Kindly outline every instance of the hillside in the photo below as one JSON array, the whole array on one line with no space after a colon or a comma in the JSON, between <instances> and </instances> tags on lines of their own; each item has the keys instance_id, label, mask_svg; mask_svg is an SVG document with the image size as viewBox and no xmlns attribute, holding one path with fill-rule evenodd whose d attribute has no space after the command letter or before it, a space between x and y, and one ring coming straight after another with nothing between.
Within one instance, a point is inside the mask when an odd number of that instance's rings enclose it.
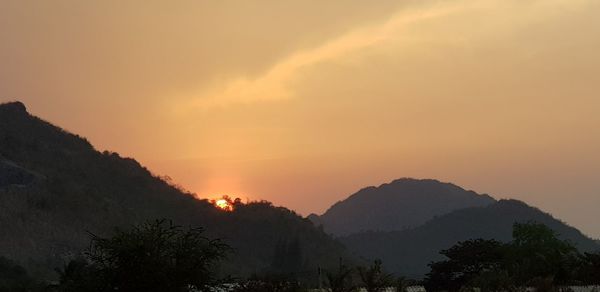
<instances>
[{"instance_id":1,"label":"hillside","mask_svg":"<svg viewBox=\"0 0 600 292\"><path fill-rule=\"evenodd\" d=\"M472 191L468 191L449 183L443 183L436 180L421 180L404 178L376 187L368 187L335 204L321 216L312 215L308 218L317 225L322 225L327 232L339 236L365 231L395 231L407 229L421 225L435 216L443 215L462 208L485 206L496 202L490 196L478 194Z\"/></svg>"},{"instance_id":2,"label":"hillside","mask_svg":"<svg viewBox=\"0 0 600 292\"><path fill-rule=\"evenodd\" d=\"M0 255L16 261L38 276L53 277L53 271L87 246L89 238L87 231L100 235L109 235L115 226L128 227L148 219L167 218L178 224L206 227L209 236L223 237L236 251L224 266L224 273L240 276L269 270L274 260L275 247L282 244L300 243L303 267L298 267L299 272L313 271L318 264L322 266L335 263L343 251L342 246L314 226L311 222L284 208L277 208L265 202L258 202L237 206L235 212L226 212L216 209L207 200L198 200L154 175L133 159L120 157L117 153L96 151L90 143L83 138L65 131L29 114L23 104L16 102L0 105Z\"/></svg>"},{"instance_id":3,"label":"hillside","mask_svg":"<svg viewBox=\"0 0 600 292\"><path fill-rule=\"evenodd\" d=\"M476 207L459 210L433 219L421 226L410 230L390 232L368 232L351 235L340 239L350 251L362 257L370 259L382 259L386 268L397 274L414 277L421 277L429 271L427 266L431 261L440 260L439 251L450 247L459 241L478 238L491 239L507 242L512 239L512 225L516 222L534 221L545 224L557 232L561 238L568 240L574 244L582 251L594 251L600 249L597 243L584 235L576 229L554 218L549 214L543 212L522 202L514 200L502 200L494 204L484 207Z\"/></svg>"}]
</instances>

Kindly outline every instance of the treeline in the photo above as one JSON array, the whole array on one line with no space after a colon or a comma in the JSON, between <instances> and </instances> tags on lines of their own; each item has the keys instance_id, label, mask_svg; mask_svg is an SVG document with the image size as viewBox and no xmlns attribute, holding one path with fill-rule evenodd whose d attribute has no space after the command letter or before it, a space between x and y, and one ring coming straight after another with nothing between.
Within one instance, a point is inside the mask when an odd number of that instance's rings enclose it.
<instances>
[{"instance_id":1,"label":"treeline","mask_svg":"<svg viewBox=\"0 0 600 292\"><path fill-rule=\"evenodd\" d=\"M371 266L350 268L340 260L338 269L317 268L307 271L304 253L305 248L299 240L281 241L274 248L272 266L247 278L236 278L221 274L220 267L227 257L243 256L221 240L207 237L203 228L182 227L165 220L156 220L144 223L127 230L118 229L111 237L102 237L92 234L89 246L79 257L73 259L58 270L58 281L51 283L38 281L29 276L23 268L8 260L0 260L0 291L23 292L99 292L118 291L139 292L227 291L240 292L305 291L309 288L328 287L333 291L354 291L360 286L367 287L371 291L377 291L381 288L407 283L401 279L394 279L391 274L384 272L380 261L375 261ZM319 281L306 281L308 273Z\"/></svg>"},{"instance_id":2,"label":"treeline","mask_svg":"<svg viewBox=\"0 0 600 292\"><path fill-rule=\"evenodd\" d=\"M0 261L0 292L8 291L13 292L102 292L114 291L145 292L216 291L302 291L306 288L316 286L306 278L317 278L317 268L307 271L306 262L309 258L303 254L305 250L311 250L299 240L281 241L276 245L272 255L273 259L271 266L245 278L235 278L224 273L222 267L230 263L231 258L246 256L220 239L209 237L204 229L176 225L167 220L155 220L143 223L127 230L117 229L111 237L103 237L90 233L91 240L87 249L57 270L59 280L49 283L37 280L27 274L26 270L9 260Z\"/></svg>"},{"instance_id":3,"label":"treeline","mask_svg":"<svg viewBox=\"0 0 600 292\"><path fill-rule=\"evenodd\" d=\"M218 284L216 277L216 269L219 263L230 251L229 246L217 239L211 239L204 236L204 230L200 228L184 228L165 220L157 220L142 224L126 231L117 229L113 237L103 238L92 234L89 248L79 257L72 260L58 271L59 279L56 283L41 283L30 278L23 269L11 263L0 265L0 274L6 279L0 278L0 291L41 291L64 292L140 291L157 292L201 290Z\"/></svg>"},{"instance_id":4,"label":"treeline","mask_svg":"<svg viewBox=\"0 0 600 292\"><path fill-rule=\"evenodd\" d=\"M476 287L482 291L514 291L522 287L533 287L539 290L553 290L563 286L577 286L600 285L600 253L580 253L570 242L559 239L553 230L542 224L532 222L522 224L516 223L513 227L513 240L508 243L503 243L493 240L478 239L461 242L450 248L440 252L448 259L443 261L430 263L431 271L427 276L424 283L428 291L457 291Z\"/></svg>"},{"instance_id":5,"label":"treeline","mask_svg":"<svg viewBox=\"0 0 600 292\"><path fill-rule=\"evenodd\" d=\"M363 288L368 292L378 292L390 287L403 292L408 286L424 285L428 291L520 291L526 287L534 287L538 291L558 291L558 287L577 285L600 285L600 253L579 253L573 245L558 238L554 231L542 224L536 223L514 224L513 239L510 243L479 239L465 241L440 252L448 259L430 264L431 271L424 280L418 281L394 276L383 269L381 261L377 260L367 266L340 261L337 268L319 268L309 272L318 277L318 282L302 282L302 246L297 240L281 241L274 249L272 269L244 279L223 275L219 268L225 258L239 256L236 251L219 239L208 238L202 228L183 227L166 220L154 220L134 227L128 230L118 230L110 237L100 237L92 234L89 248L79 257L73 259L57 271L60 279L53 283L44 283L31 278L23 268L4 258L0 258L0 291L29 292L102 292L107 291L150 292L217 291L250 292L274 291L289 292L320 288L333 292L352 292Z\"/></svg>"}]
</instances>

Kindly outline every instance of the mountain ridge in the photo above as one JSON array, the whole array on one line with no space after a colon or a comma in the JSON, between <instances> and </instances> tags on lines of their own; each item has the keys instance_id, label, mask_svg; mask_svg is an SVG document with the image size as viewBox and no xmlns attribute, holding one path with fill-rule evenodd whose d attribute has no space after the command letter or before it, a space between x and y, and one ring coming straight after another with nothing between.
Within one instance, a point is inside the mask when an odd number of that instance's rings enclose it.
<instances>
[{"instance_id":1,"label":"mountain ridge","mask_svg":"<svg viewBox=\"0 0 600 292\"><path fill-rule=\"evenodd\" d=\"M156 176L134 159L122 157L116 153L107 151L99 152L84 138L66 131L28 113L25 105L18 101L0 105L0 250L4 256L18 262L36 275L45 278L55 278L54 269L63 267L64 263L78 254L87 246L89 239L88 231L101 236L111 234L115 227L127 228L148 220L165 218L173 220L175 224L205 227L208 236L222 238L237 251L235 257L230 257L223 267L223 273L242 276L271 269L274 247L283 242L297 241L303 249L301 269L312 269L318 265L336 265L338 257L344 254L343 246L294 212L282 207L275 207L267 202L252 202L248 204L239 204L233 212L225 212L217 209L208 200L199 200Z\"/></svg>"},{"instance_id":2,"label":"mountain ridge","mask_svg":"<svg viewBox=\"0 0 600 292\"><path fill-rule=\"evenodd\" d=\"M342 236L358 232L373 230L385 231L402 230L418 226L435 216L442 215L463 208L477 206L483 206L494 203L495 199L486 194L479 194L473 191L466 190L454 184L442 182L432 179L401 178L377 187L373 186L364 188L331 206L323 215L310 214L309 218L317 225L322 225L326 231L337 236Z\"/></svg>"},{"instance_id":3,"label":"mountain ridge","mask_svg":"<svg viewBox=\"0 0 600 292\"><path fill-rule=\"evenodd\" d=\"M89 241L87 231L100 235L110 234L114 226L125 228L149 219L165 218L172 219L178 224L206 227L208 236L223 238L238 251L236 257L226 262L222 271L236 275L250 275L257 272L268 272L272 267L277 246L299 242L302 248L303 272L312 271L317 267L336 266L340 257L352 255L368 260L380 258L388 270L403 276L420 277L427 271L427 262L441 258L437 253L461 240L477 238L492 238L504 241L509 240L513 222L534 220L547 225L577 243L582 250L595 250L599 243L588 238L579 231L538 209L516 200L496 200L489 196L466 190L456 185L435 180L399 179L377 187L367 187L354 194L349 201L376 198L370 204L360 206L380 214L383 206L392 211L385 216L410 215L424 206L431 210L407 228L397 224L403 218L391 220L395 224L382 231L358 231L340 236L336 241L316 225L327 226L327 216L311 216L303 218L287 208L272 206L268 201L237 205L233 213L219 210L206 200L199 200L156 176L134 159L122 157L117 153L107 151L99 152L84 138L66 131L28 113L24 104L17 102L8 104L0 104L0 248L1 254L20 263L38 275L52 277L53 268L61 268L65 261L77 255ZM391 205L388 196L397 196L403 199L420 199L420 204ZM454 200L449 209L442 200L443 209L429 208L438 198ZM344 205L342 201L334 205L329 211ZM364 213L358 212L358 219L364 218Z\"/></svg>"},{"instance_id":4,"label":"mountain ridge","mask_svg":"<svg viewBox=\"0 0 600 292\"><path fill-rule=\"evenodd\" d=\"M384 265L391 271L397 274L418 278L423 277L428 270L427 263L443 259L439 251L450 247L460 241L480 238L498 240L504 242L510 241L512 234L512 228L514 223L534 222L543 223L557 232L562 239L569 240L581 251L595 251L600 250L600 245L575 228L555 218L549 214L518 200L510 199L503 199L489 206L465 208L432 219L423 225L403 231L375 232L366 232L353 234L340 239L352 253L360 257L368 259L384 259Z\"/></svg>"}]
</instances>

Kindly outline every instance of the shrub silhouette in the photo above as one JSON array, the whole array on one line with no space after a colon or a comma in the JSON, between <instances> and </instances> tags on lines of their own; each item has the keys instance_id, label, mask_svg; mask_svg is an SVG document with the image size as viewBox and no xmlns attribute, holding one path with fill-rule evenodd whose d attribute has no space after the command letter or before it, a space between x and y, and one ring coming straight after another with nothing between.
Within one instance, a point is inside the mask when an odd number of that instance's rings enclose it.
<instances>
[{"instance_id":1,"label":"shrub silhouette","mask_svg":"<svg viewBox=\"0 0 600 292\"><path fill-rule=\"evenodd\" d=\"M216 239L210 239L203 236L203 228L185 228L174 225L170 221L162 220L157 220L144 223L128 231L117 230L116 234L108 239L92 235L90 248L86 253L86 261L76 260L69 263L61 273L59 291L166 291L187 291L191 288L201 289L214 284L216 266L225 256L230 247Z\"/></svg>"}]
</instances>

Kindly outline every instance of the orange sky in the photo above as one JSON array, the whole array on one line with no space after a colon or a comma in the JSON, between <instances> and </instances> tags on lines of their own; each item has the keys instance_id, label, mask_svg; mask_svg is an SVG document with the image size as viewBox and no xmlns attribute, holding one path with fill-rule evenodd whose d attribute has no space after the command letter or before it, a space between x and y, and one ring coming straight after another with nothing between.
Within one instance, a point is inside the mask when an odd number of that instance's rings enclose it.
<instances>
[{"instance_id":1,"label":"orange sky","mask_svg":"<svg viewBox=\"0 0 600 292\"><path fill-rule=\"evenodd\" d=\"M188 189L208 198L220 194L274 201L305 214L324 211L328 206L365 186L380 184L401 177L436 178L499 197L517 198L544 209L593 236L600 237L600 151L600 2L593 0L457 0L369 1L365 0L165 1L66 1L0 0L0 101L22 100L32 113L88 138L100 150L109 149L137 159L160 175L168 175Z\"/></svg>"}]
</instances>

